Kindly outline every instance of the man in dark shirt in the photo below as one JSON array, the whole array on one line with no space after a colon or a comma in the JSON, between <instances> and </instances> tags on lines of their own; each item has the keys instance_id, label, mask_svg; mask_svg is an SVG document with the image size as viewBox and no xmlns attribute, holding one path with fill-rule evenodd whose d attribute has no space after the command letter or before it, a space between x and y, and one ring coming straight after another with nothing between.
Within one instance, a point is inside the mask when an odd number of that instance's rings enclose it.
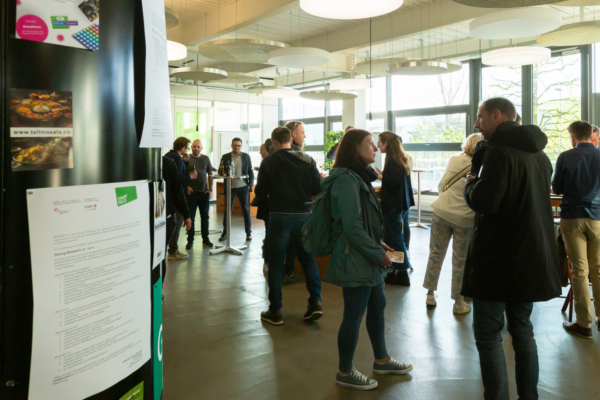
<instances>
[{"instance_id":1,"label":"man in dark shirt","mask_svg":"<svg viewBox=\"0 0 600 400\"><path fill-rule=\"evenodd\" d=\"M572 271L572 285L577 322L572 323L564 322L564 329L581 337L592 338L592 329L593 317L590 306L589 276L593 286L594 302L597 326L599 330L598 319L600 315L600 152L590 140L592 133L592 126L584 121L575 121L568 128L574 149L563 152L558 158L552 187L555 194L563 194L561 205L561 230Z\"/></svg>"},{"instance_id":2,"label":"man in dark shirt","mask_svg":"<svg viewBox=\"0 0 600 400\"><path fill-rule=\"evenodd\" d=\"M269 263L268 278L270 307L268 311L261 313L261 319L274 325L279 325L283 323L281 312L282 302L282 278L285 253L289 243L293 241L305 274L307 288L310 294L308 309L304 316L304 320L317 320L322 316L321 301L321 282L318 269L312 254L306 252L301 242L302 228L310 215L312 197L321 191L320 182L321 178L315 162L311 157L301 152L291 150L291 132L285 126L273 130L272 137L276 151L262 161L259 171L259 177L255 193L259 203L268 202L269 212Z\"/></svg>"},{"instance_id":3,"label":"man in dark shirt","mask_svg":"<svg viewBox=\"0 0 600 400\"><path fill-rule=\"evenodd\" d=\"M188 231L188 241L185 249L192 249L195 235L195 221L196 209L199 209L201 220L201 232L203 240L203 245L209 247L213 246L208 237L209 231L209 209L210 195L213 184L212 173L212 165L209 157L201 154L203 147L201 140L195 140L192 144L192 153L188 161L188 170L193 166L195 171L198 175L196 179L191 179L187 189L187 202L190 209L190 215L192 222L192 229Z\"/></svg>"},{"instance_id":4,"label":"man in dark shirt","mask_svg":"<svg viewBox=\"0 0 600 400\"><path fill-rule=\"evenodd\" d=\"M187 187L191 179L197 179L197 172L188 173L185 163L189 160L190 155L186 153L189 149L190 140L184 137L179 137L174 141L172 150L168 152L165 156L173 160L179 173L181 183L182 191L184 195L187 193ZM183 215L178 211L175 216L176 224L174 233L169 242L168 259L172 261L183 260L188 258L188 255L178 251L178 243L179 236L184 220Z\"/></svg>"}]
</instances>

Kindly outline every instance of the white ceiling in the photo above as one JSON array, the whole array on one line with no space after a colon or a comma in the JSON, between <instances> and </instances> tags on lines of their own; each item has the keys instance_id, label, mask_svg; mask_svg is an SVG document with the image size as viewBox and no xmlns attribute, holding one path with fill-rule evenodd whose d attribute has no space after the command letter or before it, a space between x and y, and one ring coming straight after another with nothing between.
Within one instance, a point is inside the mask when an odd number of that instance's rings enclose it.
<instances>
[{"instance_id":1,"label":"white ceiling","mask_svg":"<svg viewBox=\"0 0 600 400\"><path fill-rule=\"evenodd\" d=\"M218 11L219 7L223 7L230 4L235 3L236 0L164 0L165 6L174 10L180 19L180 24L184 24L198 19L202 17L207 13Z\"/></svg>"}]
</instances>

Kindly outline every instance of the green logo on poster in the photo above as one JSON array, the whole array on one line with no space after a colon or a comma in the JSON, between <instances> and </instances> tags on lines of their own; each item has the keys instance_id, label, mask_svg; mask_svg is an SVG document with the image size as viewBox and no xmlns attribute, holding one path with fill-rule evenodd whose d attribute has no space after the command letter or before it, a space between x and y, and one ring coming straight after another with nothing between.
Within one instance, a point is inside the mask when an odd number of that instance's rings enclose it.
<instances>
[{"instance_id":1,"label":"green logo on poster","mask_svg":"<svg viewBox=\"0 0 600 400\"><path fill-rule=\"evenodd\" d=\"M142 381L141 383L137 385L127 393L118 400L143 400L144 396L144 382Z\"/></svg>"},{"instance_id":2,"label":"green logo on poster","mask_svg":"<svg viewBox=\"0 0 600 400\"><path fill-rule=\"evenodd\" d=\"M137 199L137 191L135 186L129 186L131 187L116 188L117 206L121 206L131 202Z\"/></svg>"}]
</instances>

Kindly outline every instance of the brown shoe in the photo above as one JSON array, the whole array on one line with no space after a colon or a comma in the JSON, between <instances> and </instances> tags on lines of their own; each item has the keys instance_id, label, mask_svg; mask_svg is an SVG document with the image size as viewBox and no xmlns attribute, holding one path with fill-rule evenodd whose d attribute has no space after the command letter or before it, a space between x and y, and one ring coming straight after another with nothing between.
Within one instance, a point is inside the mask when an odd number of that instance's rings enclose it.
<instances>
[{"instance_id":1,"label":"brown shoe","mask_svg":"<svg viewBox=\"0 0 600 400\"><path fill-rule=\"evenodd\" d=\"M583 338L585 338L589 339L593 338L592 333L592 329L590 328L586 328L582 327L576 322L573 323L565 322L563 324L564 329L568 332L572 333Z\"/></svg>"}]
</instances>

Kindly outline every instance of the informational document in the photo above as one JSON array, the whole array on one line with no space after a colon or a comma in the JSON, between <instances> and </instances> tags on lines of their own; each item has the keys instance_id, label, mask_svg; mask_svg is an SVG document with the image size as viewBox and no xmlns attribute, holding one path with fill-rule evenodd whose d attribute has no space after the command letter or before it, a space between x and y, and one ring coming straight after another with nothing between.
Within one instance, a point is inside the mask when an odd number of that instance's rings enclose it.
<instances>
[{"instance_id":1,"label":"informational document","mask_svg":"<svg viewBox=\"0 0 600 400\"><path fill-rule=\"evenodd\" d=\"M140 368L151 358L151 278L150 221L148 217L150 202L147 182L126 182L113 184L33 189L26 191L31 250L34 305L32 354L29 393L29 400L81 400L109 388Z\"/></svg>"},{"instance_id":2,"label":"informational document","mask_svg":"<svg viewBox=\"0 0 600 400\"><path fill-rule=\"evenodd\" d=\"M140 147L145 148L164 148L171 147L173 140L171 126L171 111L167 48L166 26L164 9L165 5L163 0L142 0L146 50L145 87L145 114Z\"/></svg>"},{"instance_id":3,"label":"informational document","mask_svg":"<svg viewBox=\"0 0 600 400\"><path fill-rule=\"evenodd\" d=\"M47 43L96 51L99 49L100 0L17 0L16 27L16 38Z\"/></svg>"},{"instance_id":4,"label":"informational document","mask_svg":"<svg viewBox=\"0 0 600 400\"><path fill-rule=\"evenodd\" d=\"M153 256L152 269L160 266L160 263L165 259L166 239L166 201L165 184L164 180L152 183L153 188L154 230L154 252Z\"/></svg>"}]
</instances>

